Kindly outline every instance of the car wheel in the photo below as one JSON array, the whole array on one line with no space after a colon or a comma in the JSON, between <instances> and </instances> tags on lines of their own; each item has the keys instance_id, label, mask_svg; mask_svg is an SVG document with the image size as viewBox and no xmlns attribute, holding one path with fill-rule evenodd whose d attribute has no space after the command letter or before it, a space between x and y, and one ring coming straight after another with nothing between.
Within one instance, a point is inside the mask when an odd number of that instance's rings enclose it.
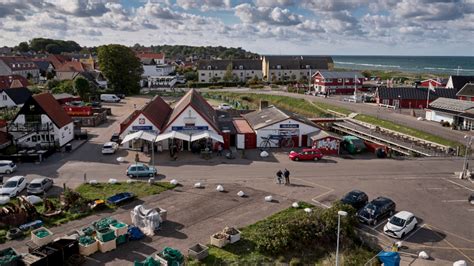
<instances>
[{"instance_id":1,"label":"car wheel","mask_svg":"<svg viewBox=\"0 0 474 266\"><path fill-rule=\"evenodd\" d=\"M6 169L5 174L11 174L11 170L7 170Z\"/></svg>"},{"instance_id":2,"label":"car wheel","mask_svg":"<svg viewBox=\"0 0 474 266\"><path fill-rule=\"evenodd\" d=\"M312 160L317 161L320 159L317 157L316 157Z\"/></svg>"},{"instance_id":3,"label":"car wheel","mask_svg":"<svg viewBox=\"0 0 474 266\"><path fill-rule=\"evenodd\" d=\"M131 174L127 175L131 178L133 178L135 177Z\"/></svg>"},{"instance_id":4,"label":"car wheel","mask_svg":"<svg viewBox=\"0 0 474 266\"><path fill-rule=\"evenodd\" d=\"M295 157L295 161L299 161L299 158L297 157Z\"/></svg>"},{"instance_id":5,"label":"car wheel","mask_svg":"<svg viewBox=\"0 0 474 266\"><path fill-rule=\"evenodd\" d=\"M405 232L403 232L401 236L401 238L402 240L405 236Z\"/></svg>"},{"instance_id":6,"label":"car wheel","mask_svg":"<svg viewBox=\"0 0 474 266\"><path fill-rule=\"evenodd\" d=\"M148 175L150 176L148 177L152 177L156 176L152 173Z\"/></svg>"}]
</instances>

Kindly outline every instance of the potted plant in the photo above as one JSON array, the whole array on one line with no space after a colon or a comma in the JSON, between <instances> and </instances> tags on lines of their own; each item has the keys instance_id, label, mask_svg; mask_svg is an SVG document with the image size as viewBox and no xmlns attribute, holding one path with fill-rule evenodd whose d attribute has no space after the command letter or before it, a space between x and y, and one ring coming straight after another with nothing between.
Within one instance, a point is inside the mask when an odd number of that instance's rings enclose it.
<instances>
[{"instance_id":1,"label":"potted plant","mask_svg":"<svg viewBox=\"0 0 474 266\"><path fill-rule=\"evenodd\" d=\"M224 234L228 235L229 241L231 244L236 242L240 240L240 236L241 232L240 231L233 227L225 227L223 231Z\"/></svg>"},{"instance_id":2,"label":"potted plant","mask_svg":"<svg viewBox=\"0 0 474 266\"><path fill-rule=\"evenodd\" d=\"M213 245L220 248L224 247L227 243L229 243L228 237L229 236L223 233L220 232L212 235L211 235L210 239L211 245Z\"/></svg>"}]
</instances>

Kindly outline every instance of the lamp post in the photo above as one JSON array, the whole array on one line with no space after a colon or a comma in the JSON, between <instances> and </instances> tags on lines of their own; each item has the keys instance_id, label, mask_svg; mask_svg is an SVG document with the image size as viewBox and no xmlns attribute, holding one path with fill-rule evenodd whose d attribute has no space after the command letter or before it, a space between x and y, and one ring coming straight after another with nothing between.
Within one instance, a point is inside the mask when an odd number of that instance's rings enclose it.
<instances>
[{"instance_id":1,"label":"lamp post","mask_svg":"<svg viewBox=\"0 0 474 266\"><path fill-rule=\"evenodd\" d=\"M338 222L337 239L336 257L336 266L339 266L339 246L340 228L340 224L341 216L347 216L347 212L340 210L342 211L338 211Z\"/></svg>"},{"instance_id":2,"label":"lamp post","mask_svg":"<svg viewBox=\"0 0 474 266\"><path fill-rule=\"evenodd\" d=\"M472 144L472 141L474 137L472 136L465 135L464 137L467 141L467 143L465 153L463 166L463 170L461 176L461 178L466 178L468 167L468 156L469 150Z\"/></svg>"}]
</instances>

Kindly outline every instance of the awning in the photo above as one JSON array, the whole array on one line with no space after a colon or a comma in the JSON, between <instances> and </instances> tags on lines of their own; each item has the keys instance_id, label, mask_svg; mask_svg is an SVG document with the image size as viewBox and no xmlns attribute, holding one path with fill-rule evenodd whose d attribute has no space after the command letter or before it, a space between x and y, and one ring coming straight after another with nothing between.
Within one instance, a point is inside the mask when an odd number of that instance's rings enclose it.
<instances>
[{"instance_id":1,"label":"awning","mask_svg":"<svg viewBox=\"0 0 474 266\"><path fill-rule=\"evenodd\" d=\"M190 136L186 134L180 132L174 131L172 131L170 132L158 135L155 139L155 142L161 141L167 139L180 139L185 141L189 141L190 140Z\"/></svg>"},{"instance_id":2,"label":"awning","mask_svg":"<svg viewBox=\"0 0 474 266\"><path fill-rule=\"evenodd\" d=\"M122 141L121 144L123 144L132 140L135 140L140 139L148 141L154 141L156 137L154 134L143 131L140 131L136 132L126 135Z\"/></svg>"},{"instance_id":3,"label":"awning","mask_svg":"<svg viewBox=\"0 0 474 266\"><path fill-rule=\"evenodd\" d=\"M223 143L224 141L222 136L210 131L203 131L205 132L198 133L194 135L191 136L191 141L195 141L200 139L209 138L213 139L219 142Z\"/></svg>"}]
</instances>

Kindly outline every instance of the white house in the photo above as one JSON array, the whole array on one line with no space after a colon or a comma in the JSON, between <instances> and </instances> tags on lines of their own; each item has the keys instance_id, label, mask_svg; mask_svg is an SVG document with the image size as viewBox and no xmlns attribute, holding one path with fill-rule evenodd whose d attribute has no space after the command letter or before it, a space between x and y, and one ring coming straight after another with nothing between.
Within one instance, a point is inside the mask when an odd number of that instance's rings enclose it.
<instances>
[{"instance_id":1,"label":"white house","mask_svg":"<svg viewBox=\"0 0 474 266\"><path fill-rule=\"evenodd\" d=\"M43 147L61 147L68 143L74 139L74 125L71 118L50 93L42 93L30 97L24 104L13 120L8 126L8 132L13 136L15 145L22 147L35 147L39 145Z\"/></svg>"},{"instance_id":2,"label":"white house","mask_svg":"<svg viewBox=\"0 0 474 266\"><path fill-rule=\"evenodd\" d=\"M173 65L161 64L163 65L143 65L143 69L144 71L142 75L142 86L143 88L146 82L148 88L164 86L168 86L173 79L177 79L168 75L175 71L175 67Z\"/></svg>"},{"instance_id":3,"label":"white house","mask_svg":"<svg viewBox=\"0 0 474 266\"><path fill-rule=\"evenodd\" d=\"M261 147L263 139L261 138L267 138L272 136L291 135L296 147L297 146L308 146L308 135L320 131L320 129L313 122L302 116L286 111L280 109L274 106L270 106L244 115L243 116L254 130L256 134L257 147ZM271 147L278 147L278 143L272 143Z\"/></svg>"},{"instance_id":4,"label":"white house","mask_svg":"<svg viewBox=\"0 0 474 266\"><path fill-rule=\"evenodd\" d=\"M474 102L455 99L445 98L439 98L434 101L430 103L425 115L426 120L438 122L447 122L459 128L469 130L474 130Z\"/></svg>"},{"instance_id":5,"label":"white house","mask_svg":"<svg viewBox=\"0 0 474 266\"><path fill-rule=\"evenodd\" d=\"M127 135L141 130L147 132L151 133L155 135L162 133L163 129L166 124L167 119L172 110L170 106L159 96L155 96L152 100L145 105L141 110L136 110L124 121L120 125L120 135L122 139ZM140 149L147 144L141 140L128 141L128 148L133 149Z\"/></svg>"},{"instance_id":6,"label":"white house","mask_svg":"<svg viewBox=\"0 0 474 266\"><path fill-rule=\"evenodd\" d=\"M233 67L232 68L232 79L237 80L241 82L245 82L255 77L257 77L260 81L263 78L262 73L262 60L244 59L236 59L234 60L202 60L198 62L198 72L199 82L204 83L209 83L217 80L221 82L229 66Z\"/></svg>"},{"instance_id":7,"label":"white house","mask_svg":"<svg viewBox=\"0 0 474 266\"><path fill-rule=\"evenodd\" d=\"M0 92L0 108L19 107L23 105L31 96L31 91L27 88L9 88L7 89L1 89Z\"/></svg>"}]
</instances>

